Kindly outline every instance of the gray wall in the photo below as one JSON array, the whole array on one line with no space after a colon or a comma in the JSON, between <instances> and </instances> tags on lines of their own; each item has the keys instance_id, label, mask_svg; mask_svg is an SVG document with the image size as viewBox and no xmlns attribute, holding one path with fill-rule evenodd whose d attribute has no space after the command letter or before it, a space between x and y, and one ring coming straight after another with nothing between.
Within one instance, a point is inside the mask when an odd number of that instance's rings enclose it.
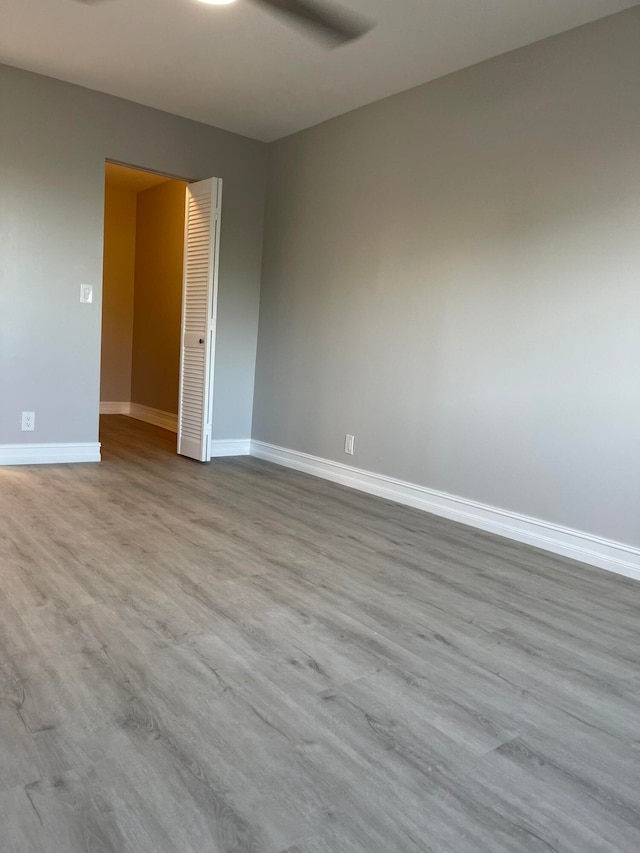
<instances>
[{"instance_id":1,"label":"gray wall","mask_svg":"<svg viewBox=\"0 0 640 853\"><path fill-rule=\"evenodd\" d=\"M239 136L92 91L0 65L0 444L38 442L89 442L97 440L100 373L100 348L104 167L106 158L186 178L223 177L224 187L213 438L242 438L250 435L257 328L266 155L266 145ZM20 411L36 411L36 432L20 432ZM85 306L79 303L80 282L94 284L94 304Z\"/></svg>"},{"instance_id":2,"label":"gray wall","mask_svg":"<svg viewBox=\"0 0 640 853\"><path fill-rule=\"evenodd\" d=\"M267 202L253 437L640 546L640 9L635 9L490 61L359 110L274 144ZM343 455L345 432L356 435L356 456Z\"/></svg>"}]
</instances>

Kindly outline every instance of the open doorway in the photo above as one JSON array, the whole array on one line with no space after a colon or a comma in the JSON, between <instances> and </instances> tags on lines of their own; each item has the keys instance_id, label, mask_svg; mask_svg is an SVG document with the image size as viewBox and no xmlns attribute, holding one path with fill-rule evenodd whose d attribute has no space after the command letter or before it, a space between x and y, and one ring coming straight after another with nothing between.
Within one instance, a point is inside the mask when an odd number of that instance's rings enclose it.
<instances>
[{"instance_id":1,"label":"open doorway","mask_svg":"<svg viewBox=\"0 0 640 853\"><path fill-rule=\"evenodd\" d=\"M105 166L105 194L101 390L100 417L123 416L151 424L178 435L177 452L201 461L210 460L213 410L213 390L222 181L216 178L193 183L110 162Z\"/></svg>"},{"instance_id":2,"label":"open doorway","mask_svg":"<svg viewBox=\"0 0 640 853\"><path fill-rule=\"evenodd\" d=\"M175 433L177 429L179 388L181 317L186 182L128 167L107 163L105 169L105 191L101 381L101 415L119 414L142 420Z\"/></svg>"}]
</instances>

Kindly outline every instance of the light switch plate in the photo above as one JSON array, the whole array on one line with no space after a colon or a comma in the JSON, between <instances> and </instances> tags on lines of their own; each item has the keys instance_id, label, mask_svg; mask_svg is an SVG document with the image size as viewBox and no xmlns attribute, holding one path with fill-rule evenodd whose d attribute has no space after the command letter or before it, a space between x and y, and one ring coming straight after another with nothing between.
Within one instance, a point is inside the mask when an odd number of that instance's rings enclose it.
<instances>
[{"instance_id":1,"label":"light switch plate","mask_svg":"<svg viewBox=\"0 0 640 853\"><path fill-rule=\"evenodd\" d=\"M80 286L80 303L92 303L93 295L93 289L92 285L83 283Z\"/></svg>"}]
</instances>

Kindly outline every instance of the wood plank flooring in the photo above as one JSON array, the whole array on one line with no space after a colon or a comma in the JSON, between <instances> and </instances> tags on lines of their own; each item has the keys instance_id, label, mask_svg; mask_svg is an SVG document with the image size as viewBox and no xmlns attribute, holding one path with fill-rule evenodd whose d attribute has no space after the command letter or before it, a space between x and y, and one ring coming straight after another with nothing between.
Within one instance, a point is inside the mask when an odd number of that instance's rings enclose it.
<instances>
[{"instance_id":1,"label":"wood plank flooring","mask_svg":"<svg viewBox=\"0 0 640 853\"><path fill-rule=\"evenodd\" d=\"M204 466L174 455L174 435L122 416L103 418L103 464L0 469L0 852L5 853L259 853L633 853L640 850L640 584L251 458L221 459Z\"/></svg>"}]
</instances>

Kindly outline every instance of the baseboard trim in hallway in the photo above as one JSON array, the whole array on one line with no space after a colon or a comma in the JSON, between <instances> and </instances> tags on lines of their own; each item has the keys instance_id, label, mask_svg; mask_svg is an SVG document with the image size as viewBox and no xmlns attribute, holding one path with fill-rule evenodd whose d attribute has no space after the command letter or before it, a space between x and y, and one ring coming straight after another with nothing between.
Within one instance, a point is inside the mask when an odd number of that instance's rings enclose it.
<instances>
[{"instance_id":1,"label":"baseboard trim in hallway","mask_svg":"<svg viewBox=\"0 0 640 853\"><path fill-rule=\"evenodd\" d=\"M125 415L161 428L177 433L178 419L177 414L172 413L146 406L138 403L130 402L122 402L100 401L100 414L118 414Z\"/></svg>"},{"instance_id":2,"label":"baseboard trim in hallway","mask_svg":"<svg viewBox=\"0 0 640 853\"><path fill-rule=\"evenodd\" d=\"M157 426L175 433L177 433L178 422L178 418L177 414L167 412L132 402L130 406L129 416L147 423Z\"/></svg>"},{"instance_id":3,"label":"baseboard trim in hallway","mask_svg":"<svg viewBox=\"0 0 640 853\"><path fill-rule=\"evenodd\" d=\"M172 432L177 433L177 415L137 404L126 402L104 402L100 402L100 415L124 415L165 429ZM245 438L243 439L215 439L210 442L210 459L214 458L251 455L251 439Z\"/></svg>"},{"instance_id":4,"label":"baseboard trim in hallway","mask_svg":"<svg viewBox=\"0 0 640 853\"><path fill-rule=\"evenodd\" d=\"M640 581L640 549L569 528L407 482L294 450L284 448L254 439L251 443L252 456L319 477L471 526L620 574Z\"/></svg>"},{"instance_id":5,"label":"baseboard trim in hallway","mask_svg":"<svg viewBox=\"0 0 640 853\"><path fill-rule=\"evenodd\" d=\"M112 415L116 414L129 415L130 413L131 403L127 401L101 401L99 410L101 415Z\"/></svg>"},{"instance_id":6,"label":"baseboard trim in hallway","mask_svg":"<svg viewBox=\"0 0 640 853\"><path fill-rule=\"evenodd\" d=\"M52 443L10 444L0 445L0 466L94 462L99 462L101 457L99 441L89 443Z\"/></svg>"}]
</instances>

